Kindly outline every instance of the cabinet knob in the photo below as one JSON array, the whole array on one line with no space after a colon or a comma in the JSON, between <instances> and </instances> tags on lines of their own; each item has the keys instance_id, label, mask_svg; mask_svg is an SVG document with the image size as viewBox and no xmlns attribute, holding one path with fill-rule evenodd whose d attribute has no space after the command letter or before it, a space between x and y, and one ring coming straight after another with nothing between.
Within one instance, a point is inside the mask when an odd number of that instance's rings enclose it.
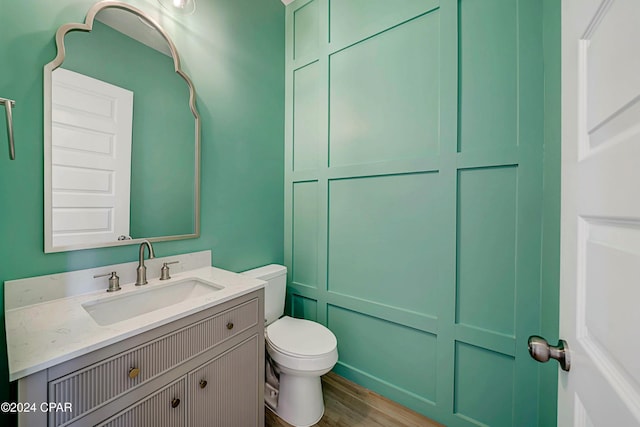
<instances>
[{"instance_id":1,"label":"cabinet knob","mask_svg":"<svg viewBox=\"0 0 640 427\"><path fill-rule=\"evenodd\" d=\"M173 408L177 408L180 404L180 399L178 398L173 398L171 402L171 407Z\"/></svg>"},{"instance_id":2,"label":"cabinet knob","mask_svg":"<svg viewBox=\"0 0 640 427\"><path fill-rule=\"evenodd\" d=\"M207 385L208 384L206 380L202 379L201 381L200 379L199 385L201 389L204 389Z\"/></svg>"},{"instance_id":3,"label":"cabinet knob","mask_svg":"<svg viewBox=\"0 0 640 427\"><path fill-rule=\"evenodd\" d=\"M228 330L229 330L233 329L234 325L233 322L229 321L226 326Z\"/></svg>"},{"instance_id":4,"label":"cabinet knob","mask_svg":"<svg viewBox=\"0 0 640 427\"><path fill-rule=\"evenodd\" d=\"M131 367L128 373L129 378L133 379L137 377L139 375L140 371L140 369L139 368Z\"/></svg>"}]
</instances>

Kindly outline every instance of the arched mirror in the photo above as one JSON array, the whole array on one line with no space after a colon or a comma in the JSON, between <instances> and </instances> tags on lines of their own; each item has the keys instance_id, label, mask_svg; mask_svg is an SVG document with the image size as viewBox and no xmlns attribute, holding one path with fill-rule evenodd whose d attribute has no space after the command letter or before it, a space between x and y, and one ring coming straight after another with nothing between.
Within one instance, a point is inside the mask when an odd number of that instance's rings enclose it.
<instances>
[{"instance_id":1,"label":"arched mirror","mask_svg":"<svg viewBox=\"0 0 640 427\"><path fill-rule=\"evenodd\" d=\"M175 46L162 28L142 11L128 4L114 1L101 1L90 9L84 23L64 24L56 33L57 57L44 67L44 94L45 252L53 252L129 244L145 239L153 241L185 239L199 237L199 191L200 121L195 105L195 92L192 82L182 70Z\"/></svg>"}]
</instances>

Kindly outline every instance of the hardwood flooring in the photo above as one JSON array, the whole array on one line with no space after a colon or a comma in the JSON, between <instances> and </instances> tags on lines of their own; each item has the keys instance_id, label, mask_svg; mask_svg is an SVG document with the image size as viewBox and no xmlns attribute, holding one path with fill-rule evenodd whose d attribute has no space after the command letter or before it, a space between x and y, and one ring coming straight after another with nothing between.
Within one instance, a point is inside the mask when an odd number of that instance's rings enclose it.
<instances>
[{"instance_id":1,"label":"hardwood flooring","mask_svg":"<svg viewBox=\"0 0 640 427\"><path fill-rule=\"evenodd\" d=\"M314 427L443 427L444 426L421 415L382 396L331 372L322 377L324 399L325 405L325 413L323 417ZM265 412L265 427L291 427L289 424L280 419L266 407Z\"/></svg>"}]
</instances>

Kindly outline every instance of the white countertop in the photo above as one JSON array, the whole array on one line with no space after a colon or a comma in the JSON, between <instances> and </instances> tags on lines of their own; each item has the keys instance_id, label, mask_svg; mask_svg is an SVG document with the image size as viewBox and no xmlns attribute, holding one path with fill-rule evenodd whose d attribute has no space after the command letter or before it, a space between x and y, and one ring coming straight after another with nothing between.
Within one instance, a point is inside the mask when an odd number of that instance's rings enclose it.
<instances>
[{"instance_id":1,"label":"white countertop","mask_svg":"<svg viewBox=\"0 0 640 427\"><path fill-rule=\"evenodd\" d=\"M7 309L5 313L7 344L10 380L15 380L149 330L262 288L265 282L235 273L213 267L203 267L171 274L171 279L162 281L157 278L149 279L147 285L138 288L132 283L121 285L122 291L110 293L100 290ZM86 302L124 296L129 293L153 288L158 285L168 285L189 278L195 278L224 288L204 297L188 299L179 303L106 326L99 326L81 305Z\"/></svg>"}]
</instances>

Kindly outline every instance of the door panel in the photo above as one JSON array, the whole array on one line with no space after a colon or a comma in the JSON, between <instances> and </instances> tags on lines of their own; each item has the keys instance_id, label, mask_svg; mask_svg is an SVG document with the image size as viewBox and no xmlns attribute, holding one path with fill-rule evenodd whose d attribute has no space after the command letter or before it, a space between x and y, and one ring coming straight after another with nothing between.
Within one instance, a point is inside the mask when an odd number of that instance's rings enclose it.
<instances>
[{"instance_id":1,"label":"door panel","mask_svg":"<svg viewBox=\"0 0 640 427\"><path fill-rule=\"evenodd\" d=\"M558 425L565 426L640 425L640 343L637 326L640 322L638 278L640 274L640 198L638 194L640 171L640 5L636 0L574 1L563 2L563 172L560 335L570 344L572 365L570 373L560 373L558 409Z\"/></svg>"}]
</instances>

